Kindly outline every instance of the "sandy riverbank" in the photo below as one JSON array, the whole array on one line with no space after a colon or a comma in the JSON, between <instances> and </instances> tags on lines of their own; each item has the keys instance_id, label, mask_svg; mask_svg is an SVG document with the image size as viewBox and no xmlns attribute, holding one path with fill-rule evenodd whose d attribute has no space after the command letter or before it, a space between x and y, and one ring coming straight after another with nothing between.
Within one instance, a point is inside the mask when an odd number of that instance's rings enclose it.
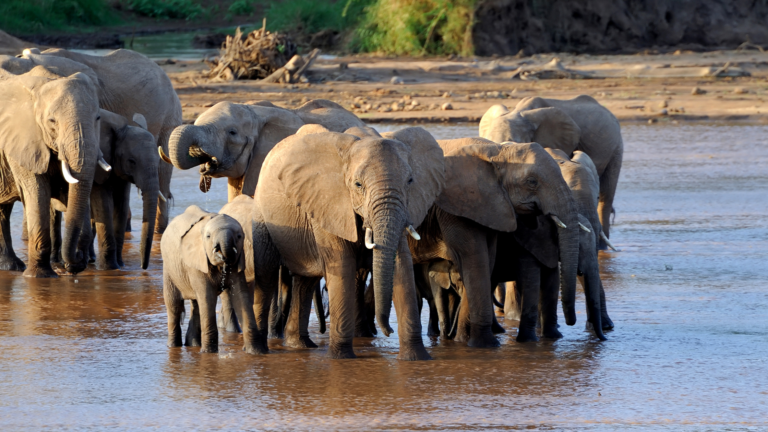
<instances>
[{"instance_id":1,"label":"sandy riverbank","mask_svg":"<svg viewBox=\"0 0 768 432\"><path fill-rule=\"evenodd\" d=\"M357 56L318 61L312 68L308 83L288 85L242 81L236 82L211 82L201 75L208 68L201 62L179 62L163 65L171 78L183 104L185 121L191 122L210 105L223 100L245 103L250 101L267 100L284 107L296 107L308 99L323 98L336 101L370 122L477 122L487 108L496 103L513 106L523 98L534 96L568 98L583 94L591 95L607 107L622 121L720 121L768 124L768 53L756 50L699 52L605 56L552 54L521 58L486 58L475 61L439 59L391 59ZM449 102L453 109L444 111L439 107ZM392 84L393 77L399 77L403 84ZM563 75L566 79L539 79ZM392 110L398 101L404 108ZM700 89L698 94L691 94L694 88Z\"/></svg>"}]
</instances>

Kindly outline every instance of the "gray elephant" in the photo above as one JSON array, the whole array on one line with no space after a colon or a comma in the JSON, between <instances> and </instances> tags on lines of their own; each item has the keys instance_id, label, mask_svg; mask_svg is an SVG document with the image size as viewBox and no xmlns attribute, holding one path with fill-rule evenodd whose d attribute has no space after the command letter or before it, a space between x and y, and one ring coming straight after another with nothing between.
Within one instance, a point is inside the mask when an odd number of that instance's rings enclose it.
<instances>
[{"instance_id":1,"label":"gray elephant","mask_svg":"<svg viewBox=\"0 0 768 432\"><path fill-rule=\"evenodd\" d=\"M169 138L174 128L182 124L182 112L180 102L167 75L156 63L143 55L129 50L116 50L104 56L94 56L61 49L50 49L40 53L37 49L26 50L20 59L0 58L0 67L15 73L22 73L37 65L42 65L56 73L68 75L74 70L86 73L82 68L87 68L91 77L97 79L98 93L100 107L127 118L132 118L134 113L142 113L147 120L147 129L155 137L157 146L167 152ZM161 195L168 199L172 198L170 187L172 169L171 165L159 164L158 171ZM169 215L167 202L160 199L157 204L155 231L161 234L167 225Z\"/></svg>"},{"instance_id":2,"label":"gray elephant","mask_svg":"<svg viewBox=\"0 0 768 432\"><path fill-rule=\"evenodd\" d=\"M65 78L52 78L49 72L38 69L26 74L0 80L0 99L6 102L0 108L0 175L4 180L0 189L0 220L2 236L0 240L0 268L8 270L22 270L24 266L15 255L12 248L8 218L15 201L23 201L28 221L29 232L28 263L23 275L33 277L57 277L50 264L51 253L50 216L52 211L51 198L57 198L62 209L66 206L65 231L62 250L65 271L76 274L87 267L87 257L80 245L80 234L88 223L90 193L100 154L98 137L100 115L96 85L82 72ZM109 167L102 159L102 166Z\"/></svg>"},{"instance_id":3,"label":"gray elephant","mask_svg":"<svg viewBox=\"0 0 768 432\"><path fill-rule=\"evenodd\" d=\"M271 238L277 246L283 262L294 277L294 297L296 313L310 301L315 281L325 276L330 298L330 345L328 355L333 358L351 358L355 356L352 347L355 328L355 298L357 274L371 259L376 302L376 318L385 335L390 335L389 314L393 298L397 312L400 344L399 360L417 360L430 358L423 345L411 256L406 236L416 234L413 226L421 223L442 187L444 180L443 151L433 142L410 143L370 136L357 129L345 134L330 132L291 136L279 143L266 158L256 190L255 199L263 214ZM308 314L307 307L301 315Z\"/></svg>"},{"instance_id":4,"label":"gray elephant","mask_svg":"<svg viewBox=\"0 0 768 432\"><path fill-rule=\"evenodd\" d=\"M164 264L163 269L163 293L168 316L168 347L178 347L182 346L181 319L185 300L192 300L189 328L185 340L186 346L200 346L203 353L218 352L218 329L216 323L216 298L224 290L229 291L235 308L239 311L244 331L244 351L255 354L259 352L255 338L255 321L252 308L253 300L245 278L246 256L244 245L244 232L239 222L229 216L206 212L194 205L187 208L184 213L173 219L160 242Z\"/></svg>"},{"instance_id":5,"label":"gray elephant","mask_svg":"<svg viewBox=\"0 0 768 432\"><path fill-rule=\"evenodd\" d=\"M623 158L623 142L619 124L614 115L590 96L582 95L573 99L565 100L534 98L525 98L519 102L513 111L509 111L504 105L493 105L482 117L479 128L480 136L496 142L512 141L519 142L537 142L545 147L559 149L570 155L577 149L589 155L597 169L600 181L598 213L605 239L610 237L610 215L612 210ZM603 239L600 244L601 249L606 249L607 245Z\"/></svg>"}]
</instances>

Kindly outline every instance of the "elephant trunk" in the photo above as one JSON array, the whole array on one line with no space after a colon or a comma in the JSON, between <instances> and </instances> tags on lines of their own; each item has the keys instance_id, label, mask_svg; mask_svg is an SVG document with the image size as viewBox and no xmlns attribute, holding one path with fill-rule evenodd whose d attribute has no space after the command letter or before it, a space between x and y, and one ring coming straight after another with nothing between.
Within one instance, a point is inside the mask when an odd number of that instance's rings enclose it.
<instances>
[{"instance_id":1,"label":"elephant trunk","mask_svg":"<svg viewBox=\"0 0 768 432\"><path fill-rule=\"evenodd\" d=\"M174 129L169 140L169 156L174 166L179 169L186 170L205 163L210 159L197 155L190 155L190 147L195 146L204 149L205 144L209 141L208 132L202 127L194 125L183 125Z\"/></svg>"},{"instance_id":2,"label":"elephant trunk","mask_svg":"<svg viewBox=\"0 0 768 432\"><path fill-rule=\"evenodd\" d=\"M400 242L403 236L406 223L405 211L401 205L391 204L386 204L378 208L372 219L373 241L375 245L373 253L373 275L376 319L385 336L389 336L394 331L389 325L389 320L392 302L396 253Z\"/></svg>"},{"instance_id":3,"label":"elephant trunk","mask_svg":"<svg viewBox=\"0 0 768 432\"><path fill-rule=\"evenodd\" d=\"M65 230L62 240L62 257L64 261L66 270L71 273L77 273L82 271L87 267L88 257L78 247L85 220L90 220L90 196L96 164L98 143L94 129L78 123L77 127L73 127L67 140L62 141L59 157L70 170L72 175L78 182L69 184L65 222Z\"/></svg>"},{"instance_id":4,"label":"elephant trunk","mask_svg":"<svg viewBox=\"0 0 768 432\"><path fill-rule=\"evenodd\" d=\"M142 269L147 269L153 240L156 220L158 198L159 196L159 184L157 175L153 175L154 181L148 181L152 186L140 188L142 191L143 207L141 241L140 246L141 266Z\"/></svg>"},{"instance_id":5,"label":"elephant trunk","mask_svg":"<svg viewBox=\"0 0 768 432\"><path fill-rule=\"evenodd\" d=\"M557 197L555 201L555 205L548 209L543 209L545 214L559 218L566 227L557 227L560 268L560 282L562 307L567 325L571 326L576 323L575 303L579 250L579 234L578 215L576 205L570 189L564 184L557 188Z\"/></svg>"}]
</instances>

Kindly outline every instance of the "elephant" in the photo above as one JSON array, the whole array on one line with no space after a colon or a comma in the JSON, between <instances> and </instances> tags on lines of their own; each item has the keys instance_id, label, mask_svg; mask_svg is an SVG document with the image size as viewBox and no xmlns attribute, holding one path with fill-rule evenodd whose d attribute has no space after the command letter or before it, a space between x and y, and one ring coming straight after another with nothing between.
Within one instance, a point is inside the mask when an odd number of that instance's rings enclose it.
<instances>
[{"instance_id":1,"label":"elephant","mask_svg":"<svg viewBox=\"0 0 768 432\"><path fill-rule=\"evenodd\" d=\"M132 125L126 117L101 109L100 148L104 158L114 169L109 172L101 171L97 173L91 193L91 208L99 244L97 262L98 267L104 269L117 269L124 265L122 255L126 225L130 215L129 197L131 184L135 184L141 192L143 201L143 218L140 248L141 268L147 270L153 239L158 197L162 202L166 200L160 191L160 184L158 176L158 167L160 160L154 136L148 132L145 118L139 113L134 114L133 121L136 126Z\"/></svg>"},{"instance_id":2,"label":"elephant","mask_svg":"<svg viewBox=\"0 0 768 432\"><path fill-rule=\"evenodd\" d=\"M182 347L181 318L184 307L184 300L192 300L189 329L185 338L185 346L201 346L201 353L218 353L218 329L216 323L216 297L223 291L230 291L232 301L240 314L243 325L244 351L250 354L258 353L254 318L252 306L253 299L245 279L246 255L244 244L244 232L239 222L230 216L206 212L194 205L187 208L185 212L172 220L161 240L163 262L163 294L168 316L168 347Z\"/></svg>"},{"instance_id":3,"label":"elephant","mask_svg":"<svg viewBox=\"0 0 768 432\"><path fill-rule=\"evenodd\" d=\"M545 147L562 150L569 156L576 150L583 151L592 159L599 175L599 199L598 212L603 234L601 235L600 248L604 250L607 246L606 240L610 237L610 215L613 210L613 205L621 168L624 148L619 123L614 115L590 96L582 95L569 100L547 99L538 97L522 99L512 111L500 103L488 109L481 119L479 127L480 136L495 142L513 141L518 142L537 142Z\"/></svg>"},{"instance_id":4,"label":"elephant","mask_svg":"<svg viewBox=\"0 0 768 432\"><path fill-rule=\"evenodd\" d=\"M355 296L358 271L371 263L376 301L376 320L387 337L393 331L389 325L389 315L393 297L397 313L401 360L425 360L431 358L423 345L411 255L406 236L418 237L413 226L421 223L445 182L443 152L435 142L421 141L410 143L368 135L362 128L353 128L345 133L329 132L293 135L278 143L266 157L254 197L263 215L270 236L280 252L281 260L293 276L296 307L292 307L291 315L306 321L309 309L300 307L311 300L312 285L325 276L330 298L330 341L328 355L332 358L355 358L352 345L355 329ZM306 324L298 321L296 329Z\"/></svg>"},{"instance_id":5,"label":"elephant","mask_svg":"<svg viewBox=\"0 0 768 432\"><path fill-rule=\"evenodd\" d=\"M280 141L293 134L305 124L320 124L331 131L341 132L353 126L363 127L364 123L353 114L337 104L326 100L313 100L294 110L279 108L268 102L261 102L256 105L221 102L210 108L198 117L193 125L177 126L170 139L170 153L163 159L180 169L184 170L200 166L201 179L200 186L205 193L210 186L211 178L227 177L229 201L239 194L253 196L266 155Z\"/></svg>"},{"instance_id":6,"label":"elephant","mask_svg":"<svg viewBox=\"0 0 768 432\"><path fill-rule=\"evenodd\" d=\"M67 273L80 273L87 265L87 251L83 251L80 235L89 221L89 198L98 162L102 169L112 169L100 156L99 143L99 113L97 87L87 75L78 73L62 78L54 78L45 70L37 69L29 73L0 80L0 99L6 102L0 107L0 174L3 179L0 189L0 221L2 237L0 241L0 269L21 271L25 267L13 252L8 219L15 201L23 201L28 220L29 238L28 261L24 275L31 277L58 277L51 266L51 250L50 219L53 208L67 209L62 249L64 269ZM53 197L61 203L50 203Z\"/></svg>"},{"instance_id":7,"label":"elephant","mask_svg":"<svg viewBox=\"0 0 768 432\"><path fill-rule=\"evenodd\" d=\"M181 104L169 78L157 64L143 55L133 51L118 49L104 56L96 56L60 49L49 49L42 52L36 49L25 50L21 58L14 60L0 58L0 66L17 73L30 69L36 65L41 65L51 69L55 73L68 72L86 67L91 77L96 79L100 107L129 119L136 113L142 113L147 121L147 129L155 137L157 147L168 152L168 141L173 129L182 124L182 113ZM169 214L167 200L172 199L170 187L173 166L160 163L158 173L160 185L160 195L168 199L158 199L157 206L155 229L157 233L162 233L167 225Z\"/></svg>"}]
</instances>

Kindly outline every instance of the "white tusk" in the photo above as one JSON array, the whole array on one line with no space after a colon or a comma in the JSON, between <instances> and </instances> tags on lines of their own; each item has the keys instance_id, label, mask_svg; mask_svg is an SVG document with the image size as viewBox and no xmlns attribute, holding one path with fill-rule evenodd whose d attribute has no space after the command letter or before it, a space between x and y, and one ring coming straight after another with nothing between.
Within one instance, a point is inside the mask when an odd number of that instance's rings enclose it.
<instances>
[{"instance_id":1,"label":"white tusk","mask_svg":"<svg viewBox=\"0 0 768 432\"><path fill-rule=\"evenodd\" d=\"M374 249L378 248L378 244L377 246L373 241L373 233L371 229L370 228L366 228L365 241L365 246L369 249Z\"/></svg>"},{"instance_id":2,"label":"white tusk","mask_svg":"<svg viewBox=\"0 0 768 432\"><path fill-rule=\"evenodd\" d=\"M234 253L237 254L237 249L235 248L233 248Z\"/></svg>"},{"instance_id":3,"label":"white tusk","mask_svg":"<svg viewBox=\"0 0 768 432\"><path fill-rule=\"evenodd\" d=\"M579 227L584 231L590 233L591 231L591 230L580 222L579 223Z\"/></svg>"},{"instance_id":4,"label":"white tusk","mask_svg":"<svg viewBox=\"0 0 768 432\"><path fill-rule=\"evenodd\" d=\"M603 231L600 231L600 236L605 242L607 246L613 250L618 252L619 251L610 241L604 233Z\"/></svg>"},{"instance_id":5,"label":"white tusk","mask_svg":"<svg viewBox=\"0 0 768 432\"><path fill-rule=\"evenodd\" d=\"M568 227L555 215L550 215L550 216L556 224L559 227L564 229Z\"/></svg>"},{"instance_id":6,"label":"white tusk","mask_svg":"<svg viewBox=\"0 0 768 432\"><path fill-rule=\"evenodd\" d=\"M162 160L169 164L173 164L170 158L165 154L163 149L162 146L158 146L158 152Z\"/></svg>"},{"instance_id":7,"label":"white tusk","mask_svg":"<svg viewBox=\"0 0 768 432\"><path fill-rule=\"evenodd\" d=\"M162 202L167 202L167 200L164 195L163 195L161 191L160 193L158 190L158 196Z\"/></svg>"},{"instance_id":8,"label":"white tusk","mask_svg":"<svg viewBox=\"0 0 768 432\"><path fill-rule=\"evenodd\" d=\"M76 184L80 182L77 179L73 177L68 166L65 161L62 160L61 163L62 172L64 177L67 182L71 184Z\"/></svg>"},{"instance_id":9,"label":"white tusk","mask_svg":"<svg viewBox=\"0 0 768 432\"><path fill-rule=\"evenodd\" d=\"M408 234L416 240L420 240L421 238L417 232L413 227L414 226L410 225L406 228L407 235Z\"/></svg>"},{"instance_id":10,"label":"white tusk","mask_svg":"<svg viewBox=\"0 0 768 432\"><path fill-rule=\"evenodd\" d=\"M111 171L112 167L101 157L98 161L99 166L105 171L107 172Z\"/></svg>"}]
</instances>

